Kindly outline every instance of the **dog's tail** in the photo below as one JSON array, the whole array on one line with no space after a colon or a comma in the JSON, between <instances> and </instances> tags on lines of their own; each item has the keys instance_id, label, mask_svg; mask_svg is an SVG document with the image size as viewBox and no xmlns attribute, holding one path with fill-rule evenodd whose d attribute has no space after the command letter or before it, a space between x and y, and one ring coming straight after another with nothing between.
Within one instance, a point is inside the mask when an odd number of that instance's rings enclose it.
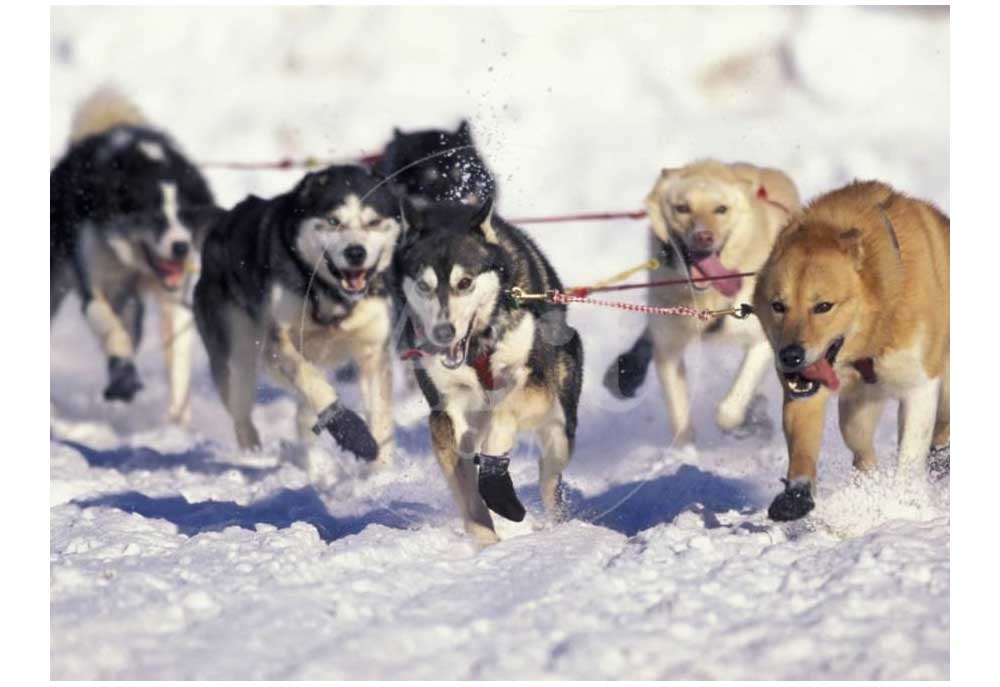
<instances>
[{"instance_id":1,"label":"dog's tail","mask_svg":"<svg viewBox=\"0 0 1000 687\"><path fill-rule=\"evenodd\" d=\"M73 116L70 142L75 143L89 136L99 134L117 125L146 125L146 119L137 106L112 86L102 86L80 103Z\"/></svg>"}]
</instances>

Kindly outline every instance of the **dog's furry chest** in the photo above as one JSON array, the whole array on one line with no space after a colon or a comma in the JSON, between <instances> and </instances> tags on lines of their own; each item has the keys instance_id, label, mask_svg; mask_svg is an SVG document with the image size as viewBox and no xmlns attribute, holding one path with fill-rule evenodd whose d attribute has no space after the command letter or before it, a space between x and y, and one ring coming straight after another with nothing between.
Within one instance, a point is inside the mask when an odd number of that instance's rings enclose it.
<instances>
[{"instance_id":1,"label":"dog's furry chest","mask_svg":"<svg viewBox=\"0 0 1000 687\"><path fill-rule=\"evenodd\" d=\"M469 363L451 371L443 365L439 356L426 358L422 365L438 393L442 396L445 409L450 413L457 413L466 417L499 411L512 413L520 427L531 428L541 422L551 408L553 398L546 388L532 381L529 360L537 331L534 317L526 312L516 326L497 342L489 358L489 369L496 388L492 390L485 388L476 370Z\"/></svg>"},{"instance_id":2,"label":"dog's furry chest","mask_svg":"<svg viewBox=\"0 0 1000 687\"><path fill-rule=\"evenodd\" d=\"M852 381L852 390L869 389L878 395L897 397L906 391L925 384L929 379L924 363L924 343L920 331L908 347L888 350L871 361L871 374L874 374L874 383L866 382L859 370L855 369L848 378Z\"/></svg>"},{"instance_id":3,"label":"dog's furry chest","mask_svg":"<svg viewBox=\"0 0 1000 687\"><path fill-rule=\"evenodd\" d=\"M377 296L364 298L356 303L344 318L328 323L315 321L310 305L305 299L280 286L273 286L271 292L270 318L274 326L285 329L289 332L291 341L307 360L322 364L334 364L367 347L380 347L387 345L391 330L391 308L387 299Z\"/></svg>"}]
</instances>

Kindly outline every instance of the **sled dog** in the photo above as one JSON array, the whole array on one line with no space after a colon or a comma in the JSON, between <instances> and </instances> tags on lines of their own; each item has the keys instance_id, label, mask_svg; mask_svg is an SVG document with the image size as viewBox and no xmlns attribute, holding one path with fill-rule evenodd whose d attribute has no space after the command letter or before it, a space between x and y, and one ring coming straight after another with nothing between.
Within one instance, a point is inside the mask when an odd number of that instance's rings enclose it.
<instances>
[{"instance_id":1,"label":"sled dog","mask_svg":"<svg viewBox=\"0 0 1000 687\"><path fill-rule=\"evenodd\" d=\"M652 273L652 280L715 277L715 281L694 282L690 285L649 289L649 303L656 306L689 306L697 308L722 309L750 301L754 286L754 278L732 276L757 270L763 263L782 225L799 207L799 197L793 182L782 172L741 163L727 164L709 160L674 169L664 169L645 201L651 223L650 254L662 265ZM728 317L707 322L691 318L654 317L632 349L619 357L605 375L605 386L620 398L634 396L652 359L661 380L677 447L693 443L694 436L683 356L686 346L704 336L713 336L739 345L745 350L743 362L726 396L717 407L716 422L724 430L735 430L745 422L751 401L773 357L760 326L753 319L739 320Z\"/></svg>"},{"instance_id":2,"label":"sled dog","mask_svg":"<svg viewBox=\"0 0 1000 687\"><path fill-rule=\"evenodd\" d=\"M474 145L470 125L464 119L454 132L434 129L405 133L396 128L390 141L374 166L375 171L389 179L397 194L407 197L417 207L436 202L457 202L478 206L489 200L495 200L495 179Z\"/></svg>"},{"instance_id":3,"label":"sled dog","mask_svg":"<svg viewBox=\"0 0 1000 687\"><path fill-rule=\"evenodd\" d=\"M813 200L801 216L783 230L759 276L753 305L775 354L778 377L784 391L783 421L789 454L786 488L771 504L768 515L775 520L799 519L814 507L813 493L826 405L830 396L839 392L839 422L844 441L853 453L855 467L864 471L877 463L872 439L886 399L898 399L899 468L902 474L919 472L931 451L948 447L950 437L949 400L949 248L950 219L929 203L907 197L880 181L856 182Z\"/></svg>"},{"instance_id":4,"label":"sled dog","mask_svg":"<svg viewBox=\"0 0 1000 687\"><path fill-rule=\"evenodd\" d=\"M82 103L75 115L69 148L50 173L50 317L54 317L67 293L74 290L81 299L85 318L107 358L109 381L104 391L105 400L131 401L142 386L133 360L143 332L144 293L153 293L161 306L161 331L170 387L168 418L183 423L189 418L192 330L190 310L183 300L197 267L197 252L205 229L220 212L205 181L170 138L147 123L136 107L113 89L103 88Z\"/></svg>"},{"instance_id":5,"label":"sled dog","mask_svg":"<svg viewBox=\"0 0 1000 687\"><path fill-rule=\"evenodd\" d=\"M577 423L577 410L582 381L583 351L578 333L566 323L566 307L531 300L518 307L509 294L513 286L535 293L562 288L556 273L541 252L524 233L492 214L488 201L478 208L456 204L431 206L418 211L404 203L405 237L395 259L396 284L407 315L404 335L414 357L416 379L431 409L429 421L434 451L459 505L467 531L483 544L497 541L490 510L517 522L526 514L515 493L506 466L520 430L535 430L542 447L539 462L541 499L547 511L557 517L561 511L561 474L571 458Z\"/></svg>"},{"instance_id":6,"label":"sled dog","mask_svg":"<svg viewBox=\"0 0 1000 687\"><path fill-rule=\"evenodd\" d=\"M213 380L233 421L238 444L245 449L259 447L259 436L251 420L259 368L264 367L278 383L292 390L299 399L297 422L300 439L311 439L310 432L328 431L342 448L364 461L390 462L392 454L392 369L389 351L392 306L387 274L400 230L398 202L385 184L361 167L335 166L306 175L291 191L267 201L250 195L214 225L204 247L202 274L195 291L195 318L208 353ZM357 363L369 426L356 412L342 404L325 371L348 360Z\"/></svg>"}]
</instances>

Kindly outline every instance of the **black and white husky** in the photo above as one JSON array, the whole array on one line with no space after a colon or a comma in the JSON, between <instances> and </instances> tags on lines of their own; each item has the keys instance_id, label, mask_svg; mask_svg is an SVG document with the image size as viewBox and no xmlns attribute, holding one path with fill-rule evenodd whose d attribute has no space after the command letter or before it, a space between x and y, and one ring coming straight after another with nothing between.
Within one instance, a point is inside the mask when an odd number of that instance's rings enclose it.
<instances>
[{"instance_id":1,"label":"black and white husky","mask_svg":"<svg viewBox=\"0 0 1000 687\"><path fill-rule=\"evenodd\" d=\"M535 294L562 287L555 272L538 248L520 230L491 215L488 202L477 208L457 204L429 206L421 210L404 205L405 236L395 260L396 282L408 316L404 332L415 359L417 380L430 406L430 427L435 454L460 506L467 531L485 544L498 540L488 508L509 519L522 520L525 513L514 492L506 466L520 430L535 430L541 443L540 490L545 508L554 515L561 514L560 476L570 460L577 423L577 407L582 384L583 351L578 333L566 323L566 307L533 301L518 307L509 294L514 286Z\"/></svg>"},{"instance_id":2,"label":"black and white husky","mask_svg":"<svg viewBox=\"0 0 1000 687\"><path fill-rule=\"evenodd\" d=\"M197 267L197 248L204 230L219 213L205 180L166 135L149 127L135 107L112 89L102 89L82 104L75 116L70 148L50 173L50 317L54 316L67 293L74 291L80 296L87 321L107 357L110 380L103 394L107 400L130 401L142 387L133 359L142 334L144 291L154 293L160 300L162 331L170 386L169 419L182 423L188 420L193 329L189 307L182 300Z\"/></svg>"},{"instance_id":3,"label":"black and white husky","mask_svg":"<svg viewBox=\"0 0 1000 687\"><path fill-rule=\"evenodd\" d=\"M392 327L392 304L386 275L400 231L399 204L387 186L361 167L335 166L306 175L292 191L269 200L249 196L214 225L203 249L201 277L195 291L195 318L207 350L214 382L232 418L238 443L243 448L259 447L259 436L251 420L260 364L280 383L289 388L299 397L298 425L300 438L309 439L311 432L329 431L340 446L362 460L388 462L392 454L391 365L389 343ZM370 427L353 411L342 404L325 371L348 360L358 364Z\"/></svg>"},{"instance_id":4,"label":"black and white husky","mask_svg":"<svg viewBox=\"0 0 1000 687\"><path fill-rule=\"evenodd\" d=\"M417 207L439 202L459 202L477 207L488 201L495 201L496 191L495 179L475 146L469 124L464 119L455 131L433 129L405 133L396 128L391 139L375 164L375 171L388 179L398 195L406 197Z\"/></svg>"}]
</instances>

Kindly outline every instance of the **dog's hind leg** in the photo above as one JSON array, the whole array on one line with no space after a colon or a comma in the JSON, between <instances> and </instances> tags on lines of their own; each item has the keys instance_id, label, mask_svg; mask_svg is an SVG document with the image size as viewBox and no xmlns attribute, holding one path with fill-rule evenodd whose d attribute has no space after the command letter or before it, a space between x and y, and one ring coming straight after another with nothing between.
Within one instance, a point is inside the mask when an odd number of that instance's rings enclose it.
<instances>
[{"instance_id":1,"label":"dog's hind leg","mask_svg":"<svg viewBox=\"0 0 1000 687\"><path fill-rule=\"evenodd\" d=\"M932 379L903 393L900 399L898 415L899 445L898 470L900 475L907 476L915 475L926 463L934 431L939 399L939 394L941 383L939 379Z\"/></svg>"},{"instance_id":2,"label":"dog's hind leg","mask_svg":"<svg viewBox=\"0 0 1000 687\"><path fill-rule=\"evenodd\" d=\"M946 363L942 372L934 432L932 442L933 447L939 449L948 445L950 441L950 363Z\"/></svg>"},{"instance_id":3,"label":"dog's hind leg","mask_svg":"<svg viewBox=\"0 0 1000 687\"><path fill-rule=\"evenodd\" d=\"M853 454L853 464L856 469L866 471L876 466L877 460L873 440L875 432L885 404L884 398L870 394L866 394L864 389L841 394L839 401L839 424L844 441Z\"/></svg>"},{"instance_id":4,"label":"dog's hind leg","mask_svg":"<svg viewBox=\"0 0 1000 687\"><path fill-rule=\"evenodd\" d=\"M743 424L746 418L748 408L767 370L772 365L773 357L771 346L765 339L754 344L748 348L732 386L726 396L719 404L716 416L716 423L724 430L732 430Z\"/></svg>"},{"instance_id":5,"label":"dog's hind leg","mask_svg":"<svg viewBox=\"0 0 1000 687\"><path fill-rule=\"evenodd\" d=\"M568 435L566 424L561 418L547 423L537 431L537 435L541 446L541 455L539 459L539 485L542 502L547 512L552 517L561 521L565 516L561 486L563 472L570 462L573 439Z\"/></svg>"},{"instance_id":6,"label":"dog's hind leg","mask_svg":"<svg viewBox=\"0 0 1000 687\"><path fill-rule=\"evenodd\" d=\"M479 544L488 545L498 541L490 513L478 491L478 477L476 467L469 457L463 458L459 450L460 432L463 437L469 429L462 424L457 426L450 415L445 411L433 410L430 416L429 423L434 451L446 480L461 511L466 532L473 536Z\"/></svg>"},{"instance_id":7,"label":"dog's hind leg","mask_svg":"<svg viewBox=\"0 0 1000 687\"><path fill-rule=\"evenodd\" d=\"M254 323L248 315L234 306L228 304L215 284L202 280L197 286L195 300L194 315L208 355L212 376L223 403L233 421L237 442L241 449L256 449L260 447L259 436L252 422L251 414L255 399L260 336Z\"/></svg>"},{"instance_id":8,"label":"dog's hind leg","mask_svg":"<svg viewBox=\"0 0 1000 687\"><path fill-rule=\"evenodd\" d=\"M190 308L184 304L176 294L168 294L160 289L161 321L161 335L169 384L169 397L168 420L185 426L190 420L190 396L194 321Z\"/></svg>"}]
</instances>

